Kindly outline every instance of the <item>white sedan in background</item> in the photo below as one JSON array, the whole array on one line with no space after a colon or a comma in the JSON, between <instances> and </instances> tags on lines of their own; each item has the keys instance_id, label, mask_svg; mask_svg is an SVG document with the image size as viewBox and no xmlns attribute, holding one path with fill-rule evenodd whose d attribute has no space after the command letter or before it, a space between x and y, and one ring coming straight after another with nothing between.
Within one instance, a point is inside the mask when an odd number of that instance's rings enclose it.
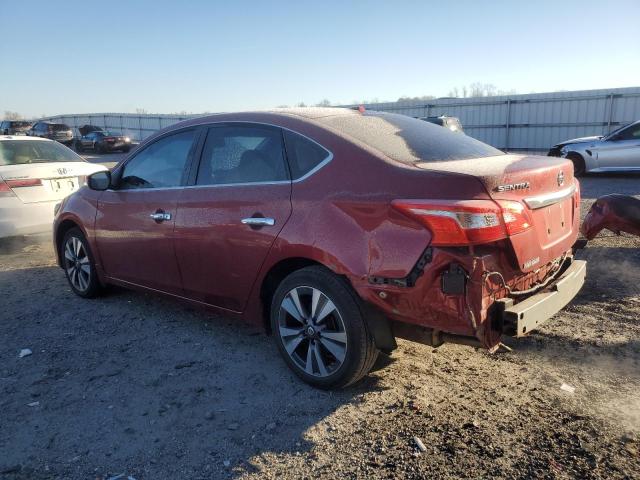
<instances>
[{"instance_id":1,"label":"white sedan in background","mask_svg":"<svg viewBox=\"0 0 640 480\"><path fill-rule=\"evenodd\" d=\"M574 175L579 176L585 173L594 172L626 171L635 172L640 171L640 120L619 128L605 136L597 136L585 137L564 141L553 146L547 155L567 158L574 163Z\"/></svg>"},{"instance_id":2,"label":"white sedan in background","mask_svg":"<svg viewBox=\"0 0 640 480\"><path fill-rule=\"evenodd\" d=\"M107 170L104 166L89 163L70 149L55 141L34 137L0 135L0 237L49 232L52 227L55 205L82 186L86 176L101 170Z\"/></svg>"}]
</instances>

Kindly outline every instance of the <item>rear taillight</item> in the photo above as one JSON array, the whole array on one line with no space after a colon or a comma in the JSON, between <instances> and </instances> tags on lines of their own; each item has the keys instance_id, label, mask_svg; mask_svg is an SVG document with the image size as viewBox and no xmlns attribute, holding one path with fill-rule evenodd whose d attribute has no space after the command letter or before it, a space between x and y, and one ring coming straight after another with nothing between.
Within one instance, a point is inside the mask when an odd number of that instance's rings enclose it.
<instances>
[{"instance_id":1,"label":"rear taillight","mask_svg":"<svg viewBox=\"0 0 640 480\"><path fill-rule=\"evenodd\" d=\"M457 246L490 243L524 231L531 227L530 219L525 207L517 201L500 201L496 203L489 200L463 200L459 201L437 200L396 200L391 203L395 209L416 220L429 229L433 236L431 243L435 246Z\"/></svg>"},{"instance_id":2,"label":"rear taillight","mask_svg":"<svg viewBox=\"0 0 640 480\"><path fill-rule=\"evenodd\" d=\"M531 227L531 221L526 208L523 204L517 201L498 200L497 202L502 211L502 215L507 235L509 236L517 234L525 231Z\"/></svg>"},{"instance_id":3,"label":"rear taillight","mask_svg":"<svg viewBox=\"0 0 640 480\"><path fill-rule=\"evenodd\" d=\"M6 182L0 179L0 197L8 197L15 196L11 189L6 183Z\"/></svg>"},{"instance_id":4,"label":"rear taillight","mask_svg":"<svg viewBox=\"0 0 640 480\"><path fill-rule=\"evenodd\" d=\"M11 188L30 187L39 186L43 185L41 179L17 179L13 180L6 180L7 185Z\"/></svg>"}]
</instances>

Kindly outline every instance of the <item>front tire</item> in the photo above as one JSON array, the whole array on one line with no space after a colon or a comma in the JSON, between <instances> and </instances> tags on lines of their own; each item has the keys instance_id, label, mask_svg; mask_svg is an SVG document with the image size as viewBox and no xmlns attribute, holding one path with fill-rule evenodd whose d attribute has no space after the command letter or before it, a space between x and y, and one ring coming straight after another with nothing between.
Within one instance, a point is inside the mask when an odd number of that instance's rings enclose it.
<instances>
[{"instance_id":1,"label":"front tire","mask_svg":"<svg viewBox=\"0 0 640 480\"><path fill-rule=\"evenodd\" d=\"M64 236L61 247L61 256L66 277L72 290L78 295L84 298L92 298L98 295L102 288L98 279L95 267L95 262L87 240L82 232L79 228L71 228Z\"/></svg>"},{"instance_id":2,"label":"front tire","mask_svg":"<svg viewBox=\"0 0 640 480\"><path fill-rule=\"evenodd\" d=\"M328 389L345 387L358 381L370 371L378 355L374 340L362 312L361 300L346 281L320 265L297 270L283 280L274 294L271 309L271 326L278 347L287 365L304 381L316 387Z\"/></svg>"},{"instance_id":3,"label":"front tire","mask_svg":"<svg viewBox=\"0 0 640 480\"><path fill-rule=\"evenodd\" d=\"M574 168L574 177L579 177L583 176L586 172L586 168L584 158L580 154L572 152L568 154L566 158L572 161Z\"/></svg>"}]
</instances>

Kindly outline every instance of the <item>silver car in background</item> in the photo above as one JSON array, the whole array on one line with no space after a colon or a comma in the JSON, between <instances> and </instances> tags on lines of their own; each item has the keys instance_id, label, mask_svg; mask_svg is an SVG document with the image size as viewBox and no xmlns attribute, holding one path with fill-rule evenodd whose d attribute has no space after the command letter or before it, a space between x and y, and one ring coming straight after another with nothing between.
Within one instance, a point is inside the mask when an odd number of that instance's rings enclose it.
<instances>
[{"instance_id":1,"label":"silver car in background","mask_svg":"<svg viewBox=\"0 0 640 480\"><path fill-rule=\"evenodd\" d=\"M595 136L578 138L562 142L553 146L548 153L549 156L563 157L571 160L574 165L574 171L576 176L589 172L630 171L640 171L640 120L624 126L604 136Z\"/></svg>"}]
</instances>

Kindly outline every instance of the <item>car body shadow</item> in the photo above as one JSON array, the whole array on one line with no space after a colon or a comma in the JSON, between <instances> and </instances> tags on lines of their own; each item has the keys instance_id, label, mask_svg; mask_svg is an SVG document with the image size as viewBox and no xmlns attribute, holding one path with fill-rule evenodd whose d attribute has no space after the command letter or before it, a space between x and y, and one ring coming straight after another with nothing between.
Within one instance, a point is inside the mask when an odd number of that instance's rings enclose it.
<instances>
[{"instance_id":1,"label":"car body shadow","mask_svg":"<svg viewBox=\"0 0 640 480\"><path fill-rule=\"evenodd\" d=\"M252 470L251 458L262 453L304 452L314 447L306 432L313 428L330 430L331 413L348 404L358 402L360 394L380 388L374 374L354 387L334 392L316 390L301 382L284 364L272 340L255 327L248 327L163 297L118 289L96 300L84 300L72 294L60 269L50 266L0 271L0 284L6 293L0 324L0 356L2 361L0 451L4 452L0 467L20 466L9 478L83 478L114 475L123 472L136 478L181 478L206 475L219 479ZM33 355L17 358L21 348L30 348Z\"/></svg>"}]
</instances>

